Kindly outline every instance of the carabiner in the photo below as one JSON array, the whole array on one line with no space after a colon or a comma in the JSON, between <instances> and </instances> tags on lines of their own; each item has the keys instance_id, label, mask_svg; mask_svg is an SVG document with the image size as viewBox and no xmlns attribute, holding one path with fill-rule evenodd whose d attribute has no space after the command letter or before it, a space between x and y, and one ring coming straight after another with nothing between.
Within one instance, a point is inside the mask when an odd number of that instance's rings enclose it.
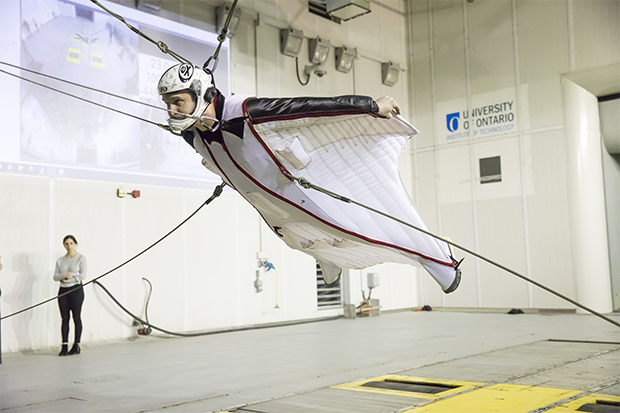
<instances>
[{"instance_id":1,"label":"carabiner","mask_svg":"<svg viewBox=\"0 0 620 413\"><path fill-rule=\"evenodd\" d=\"M210 56L207 60L203 65L203 69L206 73L211 75L212 76L216 69L219 61L219 57ZM213 68L209 70L209 65L213 60Z\"/></svg>"}]
</instances>

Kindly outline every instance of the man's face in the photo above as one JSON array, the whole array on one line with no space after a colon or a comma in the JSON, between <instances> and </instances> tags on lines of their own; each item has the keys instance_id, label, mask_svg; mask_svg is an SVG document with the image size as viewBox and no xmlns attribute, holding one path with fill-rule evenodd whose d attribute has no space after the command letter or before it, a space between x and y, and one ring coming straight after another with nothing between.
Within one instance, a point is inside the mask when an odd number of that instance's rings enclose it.
<instances>
[{"instance_id":1,"label":"man's face","mask_svg":"<svg viewBox=\"0 0 620 413\"><path fill-rule=\"evenodd\" d=\"M179 91L162 95L162 99L167 107L169 116L174 119L184 119L184 117L178 113L174 112L179 112L185 114L192 114L196 107L196 104L193 98L192 94L187 91Z\"/></svg>"}]
</instances>

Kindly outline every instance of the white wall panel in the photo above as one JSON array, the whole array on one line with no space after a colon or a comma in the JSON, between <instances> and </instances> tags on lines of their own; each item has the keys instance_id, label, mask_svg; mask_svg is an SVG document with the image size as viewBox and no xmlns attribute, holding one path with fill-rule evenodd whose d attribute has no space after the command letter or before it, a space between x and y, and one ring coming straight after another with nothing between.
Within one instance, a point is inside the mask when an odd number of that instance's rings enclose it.
<instances>
[{"instance_id":1,"label":"white wall panel","mask_svg":"<svg viewBox=\"0 0 620 413\"><path fill-rule=\"evenodd\" d=\"M570 297L574 297L575 289L571 256L570 231L567 223L569 218L566 173L567 175L566 152L563 143L565 139L563 131L551 131L531 136L532 152L532 172L534 191L528 196L530 237L528 241L532 252L532 278ZM533 288L533 305L538 308L567 308L570 304L538 288Z\"/></svg>"},{"instance_id":2,"label":"white wall panel","mask_svg":"<svg viewBox=\"0 0 620 413\"><path fill-rule=\"evenodd\" d=\"M280 54L279 35L279 29L265 24L261 24L256 27L256 50L257 56L255 77L257 82L257 95L261 97L274 97L281 96L280 91L280 85L292 84L297 82L294 70L295 64L294 59ZM279 79L275 83L273 79Z\"/></svg>"},{"instance_id":3,"label":"white wall panel","mask_svg":"<svg viewBox=\"0 0 620 413\"><path fill-rule=\"evenodd\" d=\"M411 67L408 68L411 81L412 98L413 106L411 111L413 122L421 133L416 137L418 149L433 146L434 140L434 122L432 110L433 90L431 64L431 46L428 35L430 28L428 9L428 2L407 2L410 9L411 42L410 46L411 60Z\"/></svg>"},{"instance_id":4,"label":"white wall panel","mask_svg":"<svg viewBox=\"0 0 620 413\"><path fill-rule=\"evenodd\" d=\"M387 311L402 308L411 307L417 300L417 282L416 273L417 268L410 265L406 265L390 263L385 263L364 271L363 280L365 288L366 296L368 296L367 280L367 272L379 273L380 281L379 287L373 289L371 298L378 298L380 301L381 311Z\"/></svg>"},{"instance_id":5,"label":"white wall panel","mask_svg":"<svg viewBox=\"0 0 620 413\"><path fill-rule=\"evenodd\" d=\"M26 178L15 175L1 174L0 179L0 226L2 233L0 252L2 257L3 269L0 275L2 294L2 315L5 316L50 297L52 292L57 292L52 286L53 264L50 259L49 242L50 231L48 206L50 202L48 182L45 178ZM2 322L2 330L3 348L13 350L30 348L39 343L49 343L48 330L39 328L40 325L47 325L50 315L59 310L49 305L16 316Z\"/></svg>"},{"instance_id":6,"label":"white wall panel","mask_svg":"<svg viewBox=\"0 0 620 413\"><path fill-rule=\"evenodd\" d=\"M350 26L351 34L352 47L358 47L358 54L369 54L373 56L381 55L382 51L382 33L381 35L382 26L381 12L373 3L371 6L372 12L343 24Z\"/></svg>"},{"instance_id":7,"label":"white wall panel","mask_svg":"<svg viewBox=\"0 0 620 413\"><path fill-rule=\"evenodd\" d=\"M381 84L381 68L380 63L376 62L376 61L364 58L361 58L355 61L355 93L368 96L379 97L385 94L383 86ZM379 82L369 82L368 79L377 79Z\"/></svg>"},{"instance_id":8,"label":"white wall panel","mask_svg":"<svg viewBox=\"0 0 620 413\"><path fill-rule=\"evenodd\" d=\"M467 91L466 84L466 74L464 44L463 15L463 10L460 2L444 1L432 2L433 11L432 20L433 27L435 74L436 82L435 86L436 94L436 103L466 96Z\"/></svg>"},{"instance_id":9,"label":"white wall panel","mask_svg":"<svg viewBox=\"0 0 620 413\"><path fill-rule=\"evenodd\" d=\"M563 123L561 83L557 74L569 72L569 55L567 2L516 2L520 74L522 84L528 86L528 96L530 127L534 129L548 127Z\"/></svg>"},{"instance_id":10,"label":"white wall panel","mask_svg":"<svg viewBox=\"0 0 620 413\"><path fill-rule=\"evenodd\" d=\"M403 66L406 66L406 51L402 46L406 41L406 24L394 24L400 21L404 23L404 2L397 0L389 0L376 4L380 7L373 7L380 15L380 36L378 36L381 40L381 53L386 60L391 60L399 63ZM402 85L406 85L403 81Z\"/></svg>"},{"instance_id":11,"label":"white wall panel","mask_svg":"<svg viewBox=\"0 0 620 413\"><path fill-rule=\"evenodd\" d=\"M512 21L510 17L512 12L512 4L508 1L494 1L476 1L466 5L467 15L469 63L471 90L471 94L479 94L515 86L515 65L513 39ZM490 43L489 39L493 39Z\"/></svg>"},{"instance_id":12,"label":"white wall panel","mask_svg":"<svg viewBox=\"0 0 620 413\"><path fill-rule=\"evenodd\" d=\"M306 37L315 37L318 35L317 31L317 20L321 18L309 13L307 3L299 1L277 0L274 2L276 6L274 18L279 21L285 22L297 29L303 30ZM330 23L326 19L325 22Z\"/></svg>"},{"instance_id":13,"label":"white wall panel","mask_svg":"<svg viewBox=\"0 0 620 413\"><path fill-rule=\"evenodd\" d=\"M238 249L236 232L237 204L238 195L227 189L222 195L207 206L186 225L186 250L184 258L187 268L188 289L187 293L188 309L188 329L193 330L211 328L220 328L237 324L238 310L237 312L239 283L237 276L237 269L239 261L236 256ZM188 214L201 203L205 201L204 194L195 193L188 197L185 214ZM256 240L251 231L256 231L256 226L249 226L246 230L248 239ZM230 311L221 311L226 307Z\"/></svg>"},{"instance_id":14,"label":"white wall panel","mask_svg":"<svg viewBox=\"0 0 620 413\"><path fill-rule=\"evenodd\" d=\"M471 201L472 197L471 184L475 179L471 174L469 146L450 146L440 149L438 153L438 169L439 181L440 201L441 205L454 203L458 203Z\"/></svg>"},{"instance_id":15,"label":"white wall panel","mask_svg":"<svg viewBox=\"0 0 620 413\"><path fill-rule=\"evenodd\" d=\"M620 2L611 0L601 1L572 1L574 19L573 24L573 30L575 65L573 69L577 71L606 65L618 62L620 51Z\"/></svg>"},{"instance_id":16,"label":"white wall panel","mask_svg":"<svg viewBox=\"0 0 620 413\"><path fill-rule=\"evenodd\" d=\"M235 47L231 49L231 92L237 94L255 95L257 86L256 83L256 77L252 75L256 62L256 55L255 32L254 21L248 17L243 16L233 40Z\"/></svg>"},{"instance_id":17,"label":"white wall panel","mask_svg":"<svg viewBox=\"0 0 620 413\"><path fill-rule=\"evenodd\" d=\"M478 215L479 247L478 253L509 268L522 274L526 274L523 216L521 197L504 197L496 199L477 201ZM481 297L482 305L486 307L528 307L528 287L526 282L498 268L486 263L481 263Z\"/></svg>"}]
</instances>

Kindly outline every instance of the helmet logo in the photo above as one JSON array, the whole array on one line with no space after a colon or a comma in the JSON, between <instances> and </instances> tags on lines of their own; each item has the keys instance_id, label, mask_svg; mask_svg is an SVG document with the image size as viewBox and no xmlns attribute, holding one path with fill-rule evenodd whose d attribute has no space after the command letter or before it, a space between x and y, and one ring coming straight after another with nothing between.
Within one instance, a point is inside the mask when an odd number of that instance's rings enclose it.
<instances>
[{"instance_id":1,"label":"helmet logo","mask_svg":"<svg viewBox=\"0 0 620 413\"><path fill-rule=\"evenodd\" d=\"M178 70L179 78L182 82L186 82L192 77L194 70L194 66L189 64L185 63L181 65L180 65Z\"/></svg>"}]
</instances>

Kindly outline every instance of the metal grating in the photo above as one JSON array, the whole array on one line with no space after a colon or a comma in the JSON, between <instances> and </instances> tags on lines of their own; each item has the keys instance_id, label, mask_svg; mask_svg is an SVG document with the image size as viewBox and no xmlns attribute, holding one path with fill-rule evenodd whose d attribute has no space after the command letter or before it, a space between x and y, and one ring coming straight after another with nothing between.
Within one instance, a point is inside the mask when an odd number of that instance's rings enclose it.
<instances>
[{"instance_id":1,"label":"metal grating","mask_svg":"<svg viewBox=\"0 0 620 413\"><path fill-rule=\"evenodd\" d=\"M342 307L342 294L341 281L336 286L330 287L325 285L321 268L317 261L316 266L317 299L317 307L320 309L325 309Z\"/></svg>"},{"instance_id":2,"label":"metal grating","mask_svg":"<svg viewBox=\"0 0 620 413\"><path fill-rule=\"evenodd\" d=\"M576 411L584 412L597 413L616 413L620 412L620 402L609 401L603 400L597 400L596 403L591 403L585 404L580 407Z\"/></svg>"},{"instance_id":3,"label":"metal grating","mask_svg":"<svg viewBox=\"0 0 620 413\"><path fill-rule=\"evenodd\" d=\"M408 381L404 380L386 379L385 380L375 381L370 381L361 385L367 387L379 388L393 390L430 394L435 394L459 387L458 385L451 385L439 383L421 382Z\"/></svg>"}]
</instances>

